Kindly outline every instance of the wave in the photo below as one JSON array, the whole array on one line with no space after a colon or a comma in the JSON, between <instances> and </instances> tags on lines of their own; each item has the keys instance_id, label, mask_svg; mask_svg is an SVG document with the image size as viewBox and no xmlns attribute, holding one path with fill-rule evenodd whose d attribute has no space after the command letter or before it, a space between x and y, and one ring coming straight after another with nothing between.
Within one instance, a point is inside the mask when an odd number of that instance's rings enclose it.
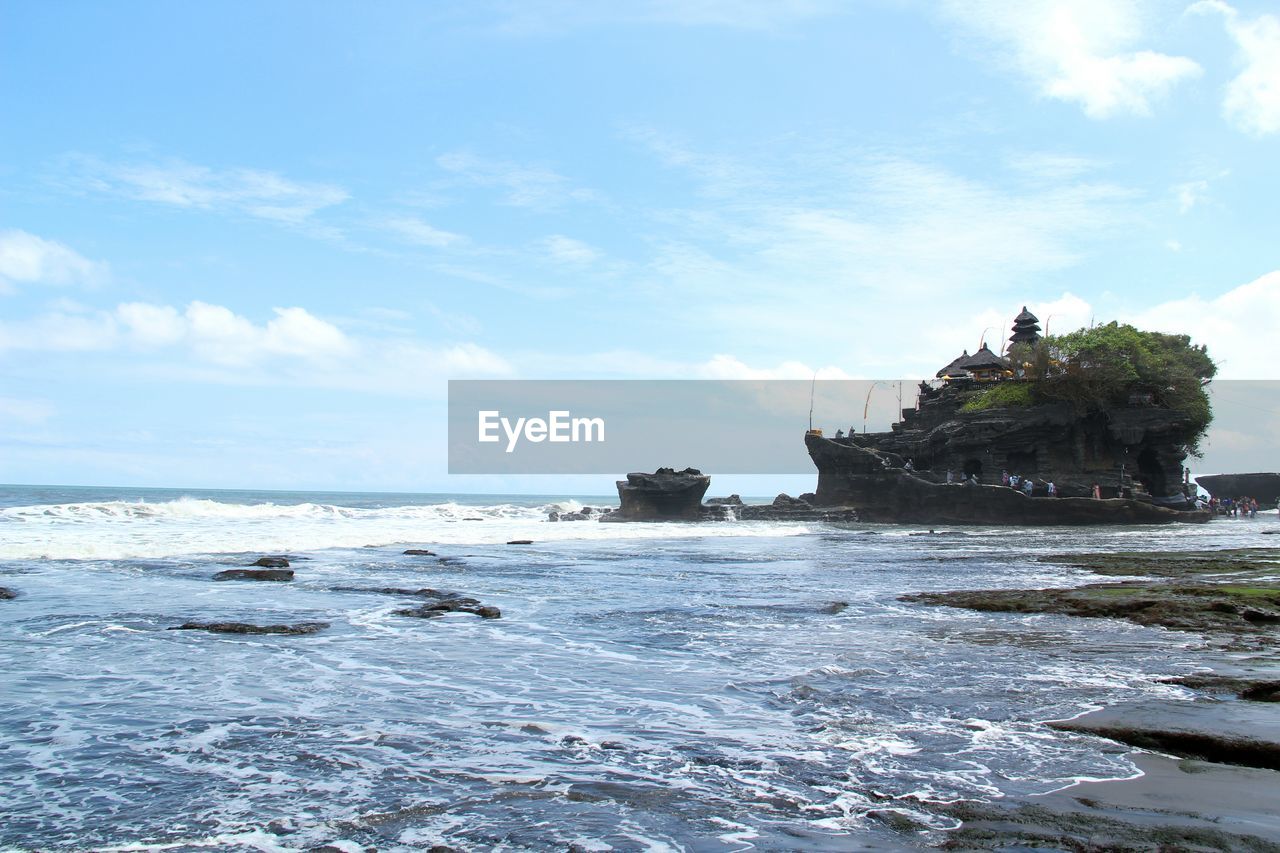
<instances>
[{"instance_id":1,"label":"wave","mask_svg":"<svg viewBox=\"0 0 1280 853\"><path fill-rule=\"evenodd\" d=\"M0 559L124 559L257 551L306 551L327 548L377 547L398 544L499 544L515 538L542 540L664 538L713 535L787 534L810 531L811 525L718 524L713 527L699 526L696 534L685 524L655 524L603 525L594 521L546 523L548 513L578 511L584 505L575 499L558 499L539 506L508 504L474 505L448 500L437 503L358 507L324 503L224 502L204 498L184 497L164 501L120 500L14 506L0 509Z\"/></svg>"}]
</instances>

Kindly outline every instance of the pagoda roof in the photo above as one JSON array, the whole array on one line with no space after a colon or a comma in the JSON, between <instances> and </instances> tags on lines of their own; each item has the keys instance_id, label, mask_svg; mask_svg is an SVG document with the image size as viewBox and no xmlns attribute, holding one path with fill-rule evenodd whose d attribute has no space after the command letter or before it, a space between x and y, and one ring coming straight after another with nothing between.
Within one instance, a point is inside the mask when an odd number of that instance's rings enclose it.
<instances>
[{"instance_id":1,"label":"pagoda roof","mask_svg":"<svg viewBox=\"0 0 1280 853\"><path fill-rule=\"evenodd\" d=\"M1008 369L1008 364L1007 360L995 354L984 343L978 351L957 366L962 369L969 371L985 369Z\"/></svg>"},{"instance_id":2,"label":"pagoda roof","mask_svg":"<svg viewBox=\"0 0 1280 853\"><path fill-rule=\"evenodd\" d=\"M938 371L935 375L938 379L948 376L956 376L962 374L964 371L962 367L963 362L971 358L966 349L957 357L947 365Z\"/></svg>"},{"instance_id":3,"label":"pagoda roof","mask_svg":"<svg viewBox=\"0 0 1280 853\"><path fill-rule=\"evenodd\" d=\"M1030 313L1025 305L1024 305L1021 312L1016 316L1014 322L1017 323L1038 323L1038 319L1034 314Z\"/></svg>"}]
</instances>

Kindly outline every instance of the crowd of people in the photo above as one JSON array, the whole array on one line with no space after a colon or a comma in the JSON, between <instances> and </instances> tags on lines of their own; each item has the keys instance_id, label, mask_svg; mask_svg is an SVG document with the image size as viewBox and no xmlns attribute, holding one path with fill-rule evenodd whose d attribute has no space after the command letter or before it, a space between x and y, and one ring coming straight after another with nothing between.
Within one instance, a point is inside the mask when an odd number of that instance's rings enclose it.
<instances>
[{"instance_id":1,"label":"crowd of people","mask_svg":"<svg viewBox=\"0 0 1280 853\"><path fill-rule=\"evenodd\" d=\"M1222 498L1212 497L1206 502L1205 507L1215 514L1231 517L1242 517L1255 518L1260 508L1258 501L1254 498L1246 496L1235 498ZM1280 513L1280 500L1277 500L1277 512Z\"/></svg>"},{"instance_id":2,"label":"crowd of people","mask_svg":"<svg viewBox=\"0 0 1280 853\"><path fill-rule=\"evenodd\" d=\"M1236 498L1201 498L1196 502L1199 506L1216 514L1232 517L1256 517L1261 507L1255 498L1243 496ZM1004 470L1001 474L1001 485L1020 491L1030 497L1038 493L1050 497L1057 497L1059 493L1056 484L1051 480L1042 480L1043 491L1039 491L1035 479ZM959 474L950 467L946 472L946 484L978 485L980 481L976 473ZM1091 492L1093 499L1103 499L1102 486L1094 482ZM906 472L915 472L914 459L907 457L902 466ZM881 464L887 468L892 466L889 457L881 457ZM1276 501L1276 512L1280 515L1280 500Z\"/></svg>"}]
</instances>

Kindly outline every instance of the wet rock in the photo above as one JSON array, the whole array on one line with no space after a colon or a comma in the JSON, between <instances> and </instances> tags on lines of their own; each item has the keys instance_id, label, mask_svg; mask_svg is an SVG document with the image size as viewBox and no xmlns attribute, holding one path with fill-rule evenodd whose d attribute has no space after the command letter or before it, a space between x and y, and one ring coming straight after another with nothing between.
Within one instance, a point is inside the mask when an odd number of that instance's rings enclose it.
<instances>
[{"instance_id":1,"label":"wet rock","mask_svg":"<svg viewBox=\"0 0 1280 853\"><path fill-rule=\"evenodd\" d=\"M1191 585L1160 583L1125 582L1106 584L1093 584L1069 589L986 590L922 593L903 596L898 600L963 608L986 612L1051 613L1087 617L1120 618L1142 625L1205 633L1220 633L1252 636L1263 642L1273 642L1277 639L1269 611L1257 606L1260 600L1280 600L1280 589L1204 584Z\"/></svg>"},{"instance_id":2,"label":"wet rock","mask_svg":"<svg viewBox=\"0 0 1280 853\"><path fill-rule=\"evenodd\" d=\"M807 502L791 496L785 493L779 493L772 502L772 506L776 508L791 508L804 509L811 508L811 505Z\"/></svg>"},{"instance_id":3,"label":"wet rock","mask_svg":"<svg viewBox=\"0 0 1280 853\"><path fill-rule=\"evenodd\" d=\"M744 506L743 502L741 498L738 494L732 494L727 497L716 497L710 498L705 501L705 505L710 506Z\"/></svg>"},{"instance_id":4,"label":"wet rock","mask_svg":"<svg viewBox=\"0 0 1280 853\"><path fill-rule=\"evenodd\" d=\"M434 552L426 549L418 549L408 549L403 552L404 555L415 556L436 556Z\"/></svg>"},{"instance_id":5,"label":"wet rock","mask_svg":"<svg viewBox=\"0 0 1280 853\"><path fill-rule=\"evenodd\" d=\"M944 812L964 822L959 829L948 833L943 849L972 850L1170 851L1193 850L1275 851L1280 840L1280 819L1276 818L1275 789L1280 782L1275 771L1231 766L1136 753L1130 757L1142 772L1138 778L1079 784L1050 794L1001 803L960 802L943 808Z\"/></svg>"},{"instance_id":6,"label":"wet rock","mask_svg":"<svg viewBox=\"0 0 1280 853\"><path fill-rule=\"evenodd\" d=\"M393 595L445 600L456 600L461 602L479 604L476 599L464 597L460 593L430 588L421 588L415 589L391 587L372 588L368 587L343 587L331 588L337 592L353 592L375 594Z\"/></svg>"},{"instance_id":7,"label":"wet rock","mask_svg":"<svg viewBox=\"0 0 1280 853\"><path fill-rule=\"evenodd\" d=\"M294 571L290 569L234 569L218 572L212 578L216 581L239 580L269 581L276 582L292 581L294 577Z\"/></svg>"},{"instance_id":8,"label":"wet rock","mask_svg":"<svg viewBox=\"0 0 1280 853\"><path fill-rule=\"evenodd\" d=\"M1050 727L1064 731L1094 734L1134 746L1193 759L1275 770L1280 770L1280 718L1271 707L1254 703L1206 701L1198 702L1144 701L1119 704L1069 720L1047 723Z\"/></svg>"},{"instance_id":9,"label":"wet rock","mask_svg":"<svg viewBox=\"0 0 1280 853\"><path fill-rule=\"evenodd\" d=\"M329 627L328 622L306 622L291 624L258 625L239 622L188 622L172 627L168 630L199 630L217 633L247 635L306 635L316 633Z\"/></svg>"},{"instance_id":10,"label":"wet rock","mask_svg":"<svg viewBox=\"0 0 1280 853\"><path fill-rule=\"evenodd\" d=\"M528 545L533 544L533 540L525 539L518 539L514 540L510 540L505 544L512 545Z\"/></svg>"},{"instance_id":11,"label":"wet rock","mask_svg":"<svg viewBox=\"0 0 1280 853\"><path fill-rule=\"evenodd\" d=\"M254 561L251 565L267 568L288 568L290 564L288 559L283 556L275 555L270 556L263 556Z\"/></svg>"},{"instance_id":12,"label":"wet rock","mask_svg":"<svg viewBox=\"0 0 1280 853\"><path fill-rule=\"evenodd\" d=\"M4 587L0 587L0 600L10 600L16 598L18 594L16 590Z\"/></svg>"},{"instance_id":13,"label":"wet rock","mask_svg":"<svg viewBox=\"0 0 1280 853\"><path fill-rule=\"evenodd\" d=\"M849 603L844 601L835 601L823 606L819 609L819 613L830 615L836 615L848 608Z\"/></svg>"},{"instance_id":14,"label":"wet rock","mask_svg":"<svg viewBox=\"0 0 1280 853\"><path fill-rule=\"evenodd\" d=\"M479 604L475 599L467 599L447 599L424 604L418 607L401 609L394 611L394 615L422 618L435 618L453 612L470 613L486 619L496 619L501 618L501 611L497 607Z\"/></svg>"}]
</instances>

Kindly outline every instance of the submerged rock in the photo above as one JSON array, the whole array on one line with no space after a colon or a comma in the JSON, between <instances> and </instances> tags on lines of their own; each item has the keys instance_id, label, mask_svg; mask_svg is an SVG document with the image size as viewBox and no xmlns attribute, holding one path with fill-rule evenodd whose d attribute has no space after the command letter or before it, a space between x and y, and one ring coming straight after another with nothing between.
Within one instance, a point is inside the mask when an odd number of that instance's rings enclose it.
<instances>
[{"instance_id":1,"label":"submerged rock","mask_svg":"<svg viewBox=\"0 0 1280 853\"><path fill-rule=\"evenodd\" d=\"M434 552L426 549L420 549L414 548L403 551L403 555L414 556L436 556Z\"/></svg>"},{"instance_id":2,"label":"submerged rock","mask_svg":"<svg viewBox=\"0 0 1280 853\"><path fill-rule=\"evenodd\" d=\"M10 600L16 598L18 594L16 590L4 587L0 587L0 600Z\"/></svg>"},{"instance_id":3,"label":"submerged rock","mask_svg":"<svg viewBox=\"0 0 1280 853\"><path fill-rule=\"evenodd\" d=\"M288 568L290 564L286 557L277 555L271 556L263 556L254 561L251 565L267 568Z\"/></svg>"},{"instance_id":4,"label":"submerged rock","mask_svg":"<svg viewBox=\"0 0 1280 853\"><path fill-rule=\"evenodd\" d=\"M306 622L291 624L258 625L239 622L187 622L181 625L171 627L167 630L200 630L217 633L248 635L264 635L268 634L285 635L304 635L316 633L329 627L328 622Z\"/></svg>"},{"instance_id":5,"label":"submerged rock","mask_svg":"<svg viewBox=\"0 0 1280 853\"><path fill-rule=\"evenodd\" d=\"M461 598L442 600L412 608L407 608L394 611L394 615L422 618L435 618L453 612L469 613L488 619L496 619L501 617L501 612L499 608L493 606L483 605L474 599Z\"/></svg>"},{"instance_id":6,"label":"submerged rock","mask_svg":"<svg viewBox=\"0 0 1280 853\"><path fill-rule=\"evenodd\" d=\"M525 539L517 539L513 540L509 540L506 544L511 545L528 545L533 544L533 540Z\"/></svg>"},{"instance_id":7,"label":"submerged rock","mask_svg":"<svg viewBox=\"0 0 1280 853\"><path fill-rule=\"evenodd\" d=\"M239 580L270 581L280 582L285 581L292 581L294 577L294 571L290 569L234 569L218 572L212 578L216 581Z\"/></svg>"}]
</instances>

